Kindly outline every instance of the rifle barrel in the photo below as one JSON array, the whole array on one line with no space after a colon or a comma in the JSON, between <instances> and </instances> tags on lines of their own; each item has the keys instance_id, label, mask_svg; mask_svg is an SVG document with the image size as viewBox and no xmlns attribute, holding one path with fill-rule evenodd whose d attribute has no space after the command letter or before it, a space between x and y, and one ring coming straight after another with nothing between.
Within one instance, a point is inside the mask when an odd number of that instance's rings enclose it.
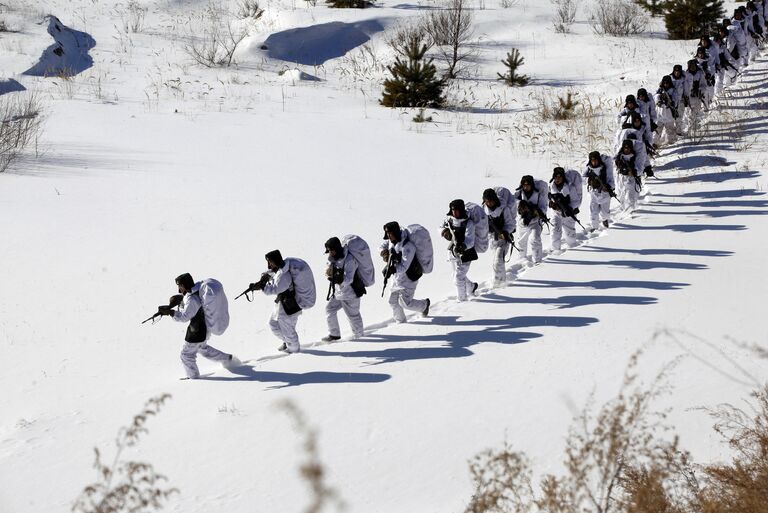
<instances>
[{"instance_id":1,"label":"rifle barrel","mask_svg":"<svg viewBox=\"0 0 768 513\"><path fill-rule=\"evenodd\" d=\"M155 319L155 318L161 314L158 313L160 312L156 313L151 316L143 321L142 322L141 324L143 324L149 321L151 321Z\"/></svg>"}]
</instances>

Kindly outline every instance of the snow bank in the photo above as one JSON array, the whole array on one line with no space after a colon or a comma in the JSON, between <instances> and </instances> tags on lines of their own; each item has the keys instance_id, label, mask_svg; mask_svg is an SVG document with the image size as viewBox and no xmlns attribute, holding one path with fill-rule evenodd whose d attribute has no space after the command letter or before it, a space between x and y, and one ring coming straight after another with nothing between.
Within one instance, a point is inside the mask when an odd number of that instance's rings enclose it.
<instances>
[{"instance_id":1,"label":"snow bank","mask_svg":"<svg viewBox=\"0 0 768 513\"><path fill-rule=\"evenodd\" d=\"M17 81L13 79L0 79L0 95L12 92L16 92L25 91L26 89L22 84Z\"/></svg>"},{"instance_id":2,"label":"snow bank","mask_svg":"<svg viewBox=\"0 0 768 513\"><path fill-rule=\"evenodd\" d=\"M325 23L278 32L269 36L265 42L267 53L269 57L305 65L319 65L331 59L341 57L351 50L369 41L371 35L384 30L383 24L378 20L373 19L354 23L335 22Z\"/></svg>"},{"instance_id":3,"label":"snow bank","mask_svg":"<svg viewBox=\"0 0 768 513\"><path fill-rule=\"evenodd\" d=\"M88 53L96 44L95 40L87 33L71 29L63 24L57 17L51 15L47 17L49 23L47 31L54 39L56 43L44 50L38 62L23 74L35 76L73 76L84 71L93 65L93 59Z\"/></svg>"},{"instance_id":4,"label":"snow bank","mask_svg":"<svg viewBox=\"0 0 768 513\"><path fill-rule=\"evenodd\" d=\"M277 74L286 82L294 84L301 81L321 81L319 78L304 72L296 68L291 69L287 69Z\"/></svg>"}]
</instances>

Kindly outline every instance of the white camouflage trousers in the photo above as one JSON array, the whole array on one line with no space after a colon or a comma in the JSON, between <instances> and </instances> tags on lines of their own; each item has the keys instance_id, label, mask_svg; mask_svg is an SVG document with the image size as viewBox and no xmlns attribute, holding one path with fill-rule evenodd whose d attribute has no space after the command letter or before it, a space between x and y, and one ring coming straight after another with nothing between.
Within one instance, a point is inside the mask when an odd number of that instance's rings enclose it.
<instances>
[{"instance_id":1,"label":"white camouflage trousers","mask_svg":"<svg viewBox=\"0 0 768 513\"><path fill-rule=\"evenodd\" d=\"M659 123L656 134L656 142L661 145L667 145L673 143L677 140L677 130L675 118L670 117L669 120L661 121Z\"/></svg>"},{"instance_id":2,"label":"white camouflage trousers","mask_svg":"<svg viewBox=\"0 0 768 513\"><path fill-rule=\"evenodd\" d=\"M360 312L360 298L346 299L340 300L333 297L326 303L326 320L330 336L339 337L341 334L337 313L343 309L349 321L354 337L359 338L363 336L364 332L364 327L362 318Z\"/></svg>"},{"instance_id":3,"label":"white camouflage trousers","mask_svg":"<svg viewBox=\"0 0 768 513\"><path fill-rule=\"evenodd\" d=\"M591 224L593 229L597 230L600 225L600 217L603 220L610 220L610 203L611 197L607 192L595 191L591 191L590 212Z\"/></svg>"},{"instance_id":4,"label":"white camouflage trousers","mask_svg":"<svg viewBox=\"0 0 768 513\"><path fill-rule=\"evenodd\" d=\"M538 219L533 219L527 227L521 220L518 224L517 231L519 235L517 240L521 258L526 259L528 255L528 247L529 239L533 261L536 263L541 261L543 257L543 246L541 237L542 231L542 226Z\"/></svg>"},{"instance_id":5,"label":"white camouflage trousers","mask_svg":"<svg viewBox=\"0 0 768 513\"><path fill-rule=\"evenodd\" d=\"M204 342L196 343L185 342L180 355L181 360L186 373L187 377L191 379L197 379L200 375L196 360L197 354L214 361L230 361L231 355L223 352L207 344L207 341Z\"/></svg>"},{"instance_id":6,"label":"white camouflage trousers","mask_svg":"<svg viewBox=\"0 0 768 513\"><path fill-rule=\"evenodd\" d=\"M398 287L393 289L390 294L388 301L392 309L394 319L398 322L406 322L405 309L420 312L425 310L427 305L426 300L414 299L417 282L413 282L414 284L413 288Z\"/></svg>"},{"instance_id":7,"label":"white camouflage trousers","mask_svg":"<svg viewBox=\"0 0 768 513\"><path fill-rule=\"evenodd\" d=\"M510 249L510 243L503 240L497 240L491 242L491 248L493 251L493 259L492 264L494 285L500 285L506 283L506 257L507 253Z\"/></svg>"},{"instance_id":8,"label":"white camouflage trousers","mask_svg":"<svg viewBox=\"0 0 768 513\"><path fill-rule=\"evenodd\" d=\"M453 275L454 281L457 291L457 297L458 301L466 301L473 292L475 282L469 280L467 276L471 262L463 263L459 258L451 257L450 260L453 267Z\"/></svg>"},{"instance_id":9,"label":"white camouflage trousers","mask_svg":"<svg viewBox=\"0 0 768 513\"><path fill-rule=\"evenodd\" d=\"M552 250L559 251L562 246L562 240L563 232L565 232L566 243L569 247L573 247L576 243L575 230L575 222L572 218L564 216L558 211L554 211L554 214L552 218L552 229L551 238Z\"/></svg>"},{"instance_id":10,"label":"white camouflage trousers","mask_svg":"<svg viewBox=\"0 0 768 513\"><path fill-rule=\"evenodd\" d=\"M620 188L619 198L625 211L630 212L634 211L637 207L640 192L638 189L639 187L634 176L620 174L618 177Z\"/></svg>"},{"instance_id":11,"label":"white camouflage trousers","mask_svg":"<svg viewBox=\"0 0 768 513\"><path fill-rule=\"evenodd\" d=\"M277 302L270 318L269 325L274 335L284 342L289 353L294 353L300 351L299 337L296 331L296 326L298 319L302 312L300 311L289 316L283 308L282 303Z\"/></svg>"}]
</instances>

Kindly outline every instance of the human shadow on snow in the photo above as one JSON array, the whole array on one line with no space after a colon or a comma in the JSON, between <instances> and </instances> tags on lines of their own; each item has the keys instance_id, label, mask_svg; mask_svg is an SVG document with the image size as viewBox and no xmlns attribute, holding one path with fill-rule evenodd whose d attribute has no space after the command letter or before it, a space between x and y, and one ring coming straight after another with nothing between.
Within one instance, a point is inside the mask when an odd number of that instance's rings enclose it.
<instances>
[{"instance_id":1,"label":"human shadow on snow","mask_svg":"<svg viewBox=\"0 0 768 513\"><path fill-rule=\"evenodd\" d=\"M701 198L705 199L726 198L736 198L752 196L764 196L766 193L758 191L754 189L732 189L730 190L708 191L687 192L689 193L677 194L655 193L653 195L654 199L660 197L677 198ZM685 203L701 206L704 204L689 203Z\"/></svg>"},{"instance_id":2,"label":"human shadow on snow","mask_svg":"<svg viewBox=\"0 0 768 513\"><path fill-rule=\"evenodd\" d=\"M583 282L554 280L517 279L514 285L516 287L535 288L550 289L554 287L559 288L588 288L596 290L623 289L673 290L679 290L691 284L687 283L667 282L634 280L595 280Z\"/></svg>"},{"instance_id":3,"label":"human shadow on snow","mask_svg":"<svg viewBox=\"0 0 768 513\"><path fill-rule=\"evenodd\" d=\"M701 224L682 224L655 226L649 226L629 225L622 223L615 223L612 228L619 230L636 230L651 231L655 230L672 231L684 233L695 233L705 231L737 231L746 230L746 225L723 225Z\"/></svg>"},{"instance_id":4,"label":"human shadow on snow","mask_svg":"<svg viewBox=\"0 0 768 513\"><path fill-rule=\"evenodd\" d=\"M605 267L607 266L628 268L638 270L672 269L689 270L701 270L708 269L707 265L703 264L683 262L655 261L633 260L615 260L599 261L579 260L565 259L559 258L557 259L548 259L547 262L554 264L576 265L595 266Z\"/></svg>"},{"instance_id":5,"label":"human shadow on snow","mask_svg":"<svg viewBox=\"0 0 768 513\"><path fill-rule=\"evenodd\" d=\"M721 157L707 156L700 156L691 156L681 157L658 166L655 167L656 171L677 170L683 170L700 169L706 167L723 167L735 164L735 162L731 162Z\"/></svg>"},{"instance_id":6,"label":"human shadow on snow","mask_svg":"<svg viewBox=\"0 0 768 513\"><path fill-rule=\"evenodd\" d=\"M202 376L198 379L210 381L254 381L266 383L283 383L268 387L268 389L278 389L311 384L369 383L380 383L388 380L392 377L387 374L361 373L314 371L305 373L289 373L283 372L261 371L250 365L245 364L235 368L230 368L229 372L237 376Z\"/></svg>"},{"instance_id":7,"label":"human shadow on snow","mask_svg":"<svg viewBox=\"0 0 768 513\"><path fill-rule=\"evenodd\" d=\"M392 347L380 350L368 349L353 351L338 351L310 349L303 353L319 356L330 356L375 359L369 366L415 360L446 358L462 358L475 354L468 348L483 343L512 344L527 343L544 335L534 331L514 331L520 328L529 328L545 326L566 327L584 327L598 322L598 318L590 317L541 316L527 316L515 317L504 320L490 319L461 321L457 316L437 316L430 319L429 324L454 327L459 326L488 326L480 330L459 330L441 334L425 335L398 335L373 333L364 337L361 341L395 343L409 342L426 343L440 343L440 346L418 347Z\"/></svg>"},{"instance_id":8,"label":"human shadow on snow","mask_svg":"<svg viewBox=\"0 0 768 513\"><path fill-rule=\"evenodd\" d=\"M654 304L658 302L658 299L654 297L636 296L616 295L611 296L607 295L572 295L562 296L555 298L531 297L515 297L501 296L493 294L487 294L476 300L476 302L483 303L539 304L550 305L558 309L567 309L587 306L606 305L628 305L637 306Z\"/></svg>"},{"instance_id":9,"label":"human shadow on snow","mask_svg":"<svg viewBox=\"0 0 768 513\"><path fill-rule=\"evenodd\" d=\"M765 216L768 212L762 210L726 210L722 209L710 210L689 210L685 211L677 210L673 211L669 210L656 210L648 208L640 208L634 212L640 214L667 215L675 215L696 216L717 218L726 217L755 216ZM659 205L658 206L681 207L686 205L676 204ZM648 206L657 206L655 202Z\"/></svg>"},{"instance_id":10,"label":"human shadow on snow","mask_svg":"<svg viewBox=\"0 0 768 513\"><path fill-rule=\"evenodd\" d=\"M733 255L733 251L719 250L674 249L672 248L657 249L647 248L642 249L616 248L590 245L580 247L575 251L598 252L629 253L633 254L655 256L665 255L686 256L717 257L724 257Z\"/></svg>"}]
</instances>

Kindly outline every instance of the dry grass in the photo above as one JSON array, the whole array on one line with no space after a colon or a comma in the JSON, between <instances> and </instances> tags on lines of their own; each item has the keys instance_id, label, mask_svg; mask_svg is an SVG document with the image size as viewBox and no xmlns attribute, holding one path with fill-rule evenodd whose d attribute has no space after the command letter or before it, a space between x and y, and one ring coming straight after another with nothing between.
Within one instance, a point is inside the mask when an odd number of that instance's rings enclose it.
<instances>
[{"instance_id":1,"label":"dry grass","mask_svg":"<svg viewBox=\"0 0 768 513\"><path fill-rule=\"evenodd\" d=\"M278 403L278 408L285 412L293 422L295 430L302 440L302 447L305 459L299 466L300 475L309 488L310 494L310 504L305 508L304 513L318 513L329 506L334 505L337 511L343 511L345 507L344 503L337 491L326 483L326 471L319 454L317 429L310 426L303 412L296 404L289 400Z\"/></svg>"},{"instance_id":2,"label":"dry grass","mask_svg":"<svg viewBox=\"0 0 768 513\"><path fill-rule=\"evenodd\" d=\"M524 453L514 451L507 443L499 450L488 450L478 455L469 465L475 492L466 509L466 513L716 513L765 513L768 509L768 384L754 393L747 412L731 405L723 405L709 412L716 421L714 429L730 447L733 455L730 462L701 465L693 464L688 453L680 449L677 438L666 423L666 415L653 410L654 400L667 391L666 376L671 366L664 369L647 388L638 383L636 372L638 353L631 358L620 393L593 414L589 406L578 416L567 437L563 474L542 476L537 488L532 484L530 463ZM758 355L767 354L762 347Z\"/></svg>"},{"instance_id":3,"label":"dry grass","mask_svg":"<svg viewBox=\"0 0 768 513\"><path fill-rule=\"evenodd\" d=\"M166 401L171 398L170 394L163 394L147 401L142 411L134 417L129 425L121 428L115 441L116 449L115 454L110 462L104 463L99 448L94 448L95 456L94 467L97 472L97 481L86 486L70 510L79 513L141 513L161 509L169 497L179 491L175 488L164 488L165 476L158 474L151 463L123 460L123 454L126 449L136 446L142 436L148 433L146 424L150 418L157 415Z\"/></svg>"},{"instance_id":4,"label":"dry grass","mask_svg":"<svg viewBox=\"0 0 768 513\"><path fill-rule=\"evenodd\" d=\"M765 513L768 507L768 385L753 393L753 404L748 406L749 412L729 404L723 405L710 412L716 422L715 429L733 451L732 460L728 463L711 464L704 467L706 481L701 493L702 512L707 513Z\"/></svg>"},{"instance_id":5,"label":"dry grass","mask_svg":"<svg viewBox=\"0 0 768 513\"><path fill-rule=\"evenodd\" d=\"M23 153L29 146L36 143L42 128L43 117L42 112L42 104L37 93L13 93L0 96L0 172L7 170Z\"/></svg>"},{"instance_id":6,"label":"dry grass","mask_svg":"<svg viewBox=\"0 0 768 513\"><path fill-rule=\"evenodd\" d=\"M532 473L526 456L505 446L501 451L485 451L469 466L475 485L475 491L466 513L502 512L506 511L554 513L610 512L639 513L638 505L662 500L656 495L646 496L645 491L653 488L636 486L636 478L642 477L647 484L659 483L683 465L685 455L679 451L676 438L664 436L669 430L665 423L666 414L653 411L651 403L667 390L666 379L670 366L666 367L647 388L640 384L636 372L639 353L632 356L618 396L593 413L590 405L578 416L567 437L563 475L543 475L537 491L533 487L530 477ZM672 504L676 500L666 495L664 499Z\"/></svg>"}]
</instances>

